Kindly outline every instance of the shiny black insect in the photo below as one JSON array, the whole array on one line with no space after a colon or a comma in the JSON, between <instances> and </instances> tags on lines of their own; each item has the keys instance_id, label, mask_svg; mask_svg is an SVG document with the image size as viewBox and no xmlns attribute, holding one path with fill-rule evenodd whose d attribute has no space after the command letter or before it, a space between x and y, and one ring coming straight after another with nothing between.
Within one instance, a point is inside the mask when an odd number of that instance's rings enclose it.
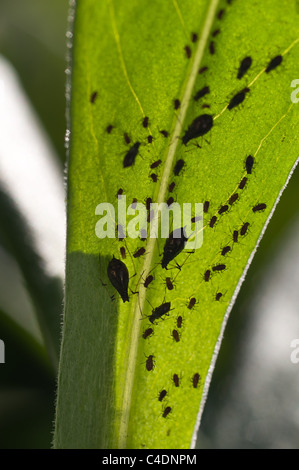
<instances>
[{"instance_id":1,"label":"shiny black insect","mask_svg":"<svg viewBox=\"0 0 299 470\"><path fill-rule=\"evenodd\" d=\"M194 216L196 217L192 217L191 221L192 223L196 223L197 221L201 220L201 216Z\"/></svg>"},{"instance_id":2,"label":"shiny black insect","mask_svg":"<svg viewBox=\"0 0 299 470\"><path fill-rule=\"evenodd\" d=\"M209 67L205 66L200 68L198 73L201 74L202 74L208 70L208 68Z\"/></svg>"},{"instance_id":3,"label":"shiny black insect","mask_svg":"<svg viewBox=\"0 0 299 470\"><path fill-rule=\"evenodd\" d=\"M120 253L123 259L126 259L126 252L125 247L120 247Z\"/></svg>"},{"instance_id":4,"label":"shiny black insect","mask_svg":"<svg viewBox=\"0 0 299 470\"><path fill-rule=\"evenodd\" d=\"M222 249L221 254L223 256L224 256L229 252L231 251L231 247L230 246L226 246Z\"/></svg>"},{"instance_id":5,"label":"shiny black insect","mask_svg":"<svg viewBox=\"0 0 299 470\"><path fill-rule=\"evenodd\" d=\"M184 167L185 163L183 159L179 159L176 163L174 167L174 170L173 171L175 176L178 176L183 167Z\"/></svg>"},{"instance_id":6,"label":"shiny black insect","mask_svg":"<svg viewBox=\"0 0 299 470\"><path fill-rule=\"evenodd\" d=\"M217 220L217 217L215 216L213 216L210 221L209 225L212 229L213 228Z\"/></svg>"},{"instance_id":7,"label":"shiny black insect","mask_svg":"<svg viewBox=\"0 0 299 470\"><path fill-rule=\"evenodd\" d=\"M244 177L241 181L239 185L239 189L243 189L245 186L247 182L247 177Z\"/></svg>"},{"instance_id":8,"label":"shiny black insect","mask_svg":"<svg viewBox=\"0 0 299 470\"><path fill-rule=\"evenodd\" d=\"M194 44L198 39L198 37L197 33L192 33L191 36L191 40Z\"/></svg>"},{"instance_id":9,"label":"shiny black insect","mask_svg":"<svg viewBox=\"0 0 299 470\"><path fill-rule=\"evenodd\" d=\"M220 292L218 292L215 297L215 300L217 301L221 300L219 299L224 295Z\"/></svg>"},{"instance_id":10,"label":"shiny black insect","mask_svg":"<svg viewBox=\"0 0 299 470\"><path fill-rule=\"evenodd\" d=\"M175 186L175 182L172 182L169 186L168 190L169 188L169 192L173 192Z\"/></svg>"},{"instance_id":11,"label":"shiny black insect","mask_svg":"<svg viewBox=\"0 0 299 470\"><path fill-rule=\"evenodd\" d=\"M251 174L252 173L253 163L254 165L254 160L253 156L249 155L246 160L245 165L247 173L247 174Z\"/></svg>"},{"instance_id":12,"label":"shiny black insect","mask_svg":"<svg viewBox=\"0 0 299 470\"><path fill-rule=\"evenodd\" d=\"M151 275L149 275L145 280L145 282L143 284L146 289L153 280L155 278Z\"/></svg>"},{"instance_id":13,"label":"shiny black insect","mask_svg":"<svg viewBox=\"0 0 299 470\"><path fill-rule=\"evenodd\" d=\"M180 100L179 99L175 99L174 102L174 109L176 110L180 108L181 104Z\"/></svg>"},{"instance_id":14,"label":"shiny black insect","mask_svg":"<svg viewBox=\"0 0 299 470\"><path fill-rule=\"evenodd\" d=\"M180 341L180 336L177 330L174 329L172 332L172 336L175 341L178 342Z\"/></svg>"},{"instance_id":15,"label":"shiny black insect","mask_svg":"<svg viewBox=\"0 0 299 470\"><path fill-rule=\"evenodd\" d=\"M183 250L186 243L188 239L185 235L184 228L179 228L170 233L169 237L166 241L164 247L163 256L161 264L162 268L167 269L167 265Z\"/></svg>"},{"instance_id":16,"label":"shiny black insect","mask_svg":"<svg viewBox=\"0 0 299 470\"><path fill-rule=\"evenodd\" d=\"M135 162L135 160L138 154L141 143L140 142L136 142L128 151L125 156L123 162L123 166L124 168L132 166Z\"/></svg>"},{"instance_id":17,"label":"shiny black insect","mask_svg":"<svg viewBox=\"0 0 299 470\"><path fill-rule=\"evenodd\" d=\"M233 240L236 244L238 241L238 236L239 234L237 230L234 230L233 235Z\"/></svg>"},{"instance_id":18,"label":"shiny black insect","mask_svg":"<svg viewBox=\"0 0 299 470\"><path fill-rule=\"evenodd\" d=\"M152 199L150 197L146 199L146 208L149 212L150 208L150 204L152 203Z\"/></svg>"},{"instance_id":19,"label":"shiny black insect","mask_svg":"<svg viewBox=\"0 0 299 470\"><path fill-rule=\"evenodd\" d=\"M93 105L94 103L95 102L98 95L98 93L99 92L95 91L91 94L90 101Z\"/></svg>"},{"instance_id":20,"label":"shiny black insect","mask_svg":"<svg viewBox=\"0 0 299 470\"><path fill-rule=\"evenodd\" d=\"M110 124L110 125L107 126L106 131L109 135L112 131L114 127L114 126Z\"/></svg>"},{"instance_id":21,"label":"shiny black insect","mask_svg":"<svg viewBox=\"0 0 299 470\"><path fill-rule=\"evenodd\" d=\"M145 252L146 251L144 247L140 248L133 254L134 259L135 258L137 258L143 255Z\"/></svg>"},{"instance_id":22,"label":"shiny black insect","mask_svg":"<svg viewBox=\"0 0 299 470\"><path fill-rule=\"evenodd\" d=\"M220 29L218 29L214 30L214 32L212 34L213 37L215 37L220 33Z\"/></svg>"},{"instance_id":23,"label":"shiny black insect","mask_svg":"<svg viewBox=\"0 0 299 470\"><path fill-rule=\"evenodd\" d=\"M196 298L191 298L187 307L187 308L191 310L194 306L196 302Z\"/></svg>"},{"instance_id":24,"label":"shiny black insect","mask_svg":"<svg viewBox=\"0 0 299 470\"><path fill-rule=\"evenodd\" d=\"M261 203L257 205L252 208L253 213L254 212L257 212L265 210L267 206L265 203Z\"/></svg>"},{"instance_id":25,"label":"shiny black insect","mask_svg":"<svg viewBox=\"0 0 299 470\"><path fill-rule=\"evenodd\" d=\"M147 138L149 144L150 143L151 144L153 140L153 136L149 135Z\"/></svg>"},{"instance_id":26,"label":"shiny black insect","mask_svg":"<svg viewBox=\"0 0 299 470\"><path fill-rule=\"evenodd\" d=\"M215 45L214 41L211 41L209 45L209 50L211 55L214 55L215 53Z\"/></svg>"},{"instance_id":27,"label":"shiny black insect","mask_svg":"<svg viewBox=\"0 0 299 470\"><path fill-rule=\"evenodd\" d=\"M154 322L162 317L162 316L167 314L170 310L171 306L171 302L166 302L162 304L154 309L153 309L152 313L149 317L149 321L153 324L154 324Z\"/></svg>"},{"instance_id":28,"label":"shiny black insect","mask_svg":"<svg viewBox=\"0 0 299 470\"><path fill-rule=\"evenodd\" d=\"M113 286L118 292L122 298L123 302L129 301L128 292L129 275L128 270L126 266L122 261L118 259L113 256L112 260L109 263L107 269L107 274L110 281Z\"/></svg>"},{"instance_id":29,"label":"shiny black insect","mask_svg":"<svg viewBox=\"0 0 299 470\"><path fill-rule=\"evenodd\" d=\"M192 379L193 388L197 388L200 380L200 375L199 373L195 373Z\"/></svg>"},{"instance_id":30,"label":"shiny black insect","mask_svg":"<svg viewBox=\"0 0 299 470\"><path fill-rule=\"evenodd\" d=\"M130 144L131 143L131 139L127 133L124 133L124 139L126 144Z\"/></svg>"},{"instance_id":31,"label":"shiny black insect","mask_svg":"<svg viewBox=\"0 0 299 470\"><path fill-rule=\"evenodd\" d=\"M249 222L245 222L247 223L244 223L240 230L240 235L243 236L246 234L249 226L250 225Z\"/></svg>"},{"instance_id":32,"label":"shiny black insect","mask_svg":"<svg viewBox=\"0 0 299 470\"><path fill-rule=\"evenodd\" d=\"M219 11L217 15L217 17L220 21L221 20L225 12L225 11L226 10L223 9L219 10Z\"/></svg>"},{"instance_id":33,"label":"shiny black insect","mask_svg":"<svg viewBox=\"0 0 299 470\"><path fill-rule=\"evenodd\" d=\"M226 265L222 264L217 265L212 267L213 271L217 272L218 271L222 271L226 269Z\"/></svg>"},{"instance_id":34,"label":"shiny black insect","mask_svg":"<svg viewBox=\"0 0 299 470\"><path fill-rule=\"evenodd\" d=\"M124 189L120 188L117 193L117 196L119 196L123 194L123 190Z\"/></svg>"},{"instance_id":35,"label":"shiny black insect","mask_svg":"<svg viewBox=\"0 0 299 470\"><path fill-rule=\"evenodd\" d=\"M188 59L191 58L191 50L190 46L186 45L184 48L186 56Z\"/></svg>"},{"instance_id":36,"label":"shiny black insect","mask_svg":"<svg viewBox=\"0 0 299 470\"><path fill-rule=\"evenodd\" d=\"M160 159L156 160L158 161L153 162L150 166L151 169L153 169L159 166L162 162L162 160Z\"/></svg>"},{"instance_id":37,"label":"shiny black insect","mask_svg":"<svg viewBox=\"0 0 299 470\"><path fill-rule=\"evenodd\" d=\"M169 135L168 131L164 130L160 130L162 131L159 131L166 139Z\"/></svg>"},{"instance_id":38,"label":"shiny black insect","mask_svg":"<svg viewBox=\"0 0 299 470\"><path fill-rule=\"evenodd\" d=\"M160 402L164 399L167 394L167 391L166 390L162 390L159 394L158 399Z\"/></svg>"},{"instance_id":39,"label":"shiny black insect","mask_svg":"<svg viewBox=\"0 0 299 470\"><path fill-rule=\"evenodd\" d=\"M236 94L231 100L227 108L230 110L241 104L244 100L246 96L246 95L250 90L250 89L246 87L241 91Z\"/></svg>"},{"instance_id":40,"label":"shiny black insect","mask_svg":"<svg viewBox=\"0 0 299 470\"><path fill-rule=\"evenodd\" d=\"M177 319L177 327L179 328L183 327L182 326L183 319L182 316L178 316Z\"/></svg>"},{"instance_id":41,"label":"shiny black insect","mask_svg":"<svg viewBox=\"0 0 299 470\"><path fill-rule=\"evenodd\" d=\"M150 175L150 176L153 182L156 183L158 181L158 177L157 174L153 173Z\"/></svg>"},{"instance_id":42,"label":"shiny black insect","mask_svg":"<svg viewBox=\"0 0 299 470\"><path fill-rule=\"evenodd\" d=\"M250 56L246 56L241 62L238 72L237 77L238 79L242 79L242 78L249 69L251 67L252 63L252 59Z\"/></svg>"},{"instance_id":43,"label":"shiny black insect","mask_svg":"<svg viewBox=\"0 0 299 470\"><path fill-rule=\"evenodd\" d=\"M174 287L172 282L169 276L168 278L167 276L166 281L166 285L168 290L173 290Z\"/></svg>"},{"instance_id":44,"label":"shiny black insect","mask_svg":"<svg viewBox=\"0 0 299 470\"><path fill-rule=\"evenodd\" d=\"M146 128L148 127L149 122L149 118L146 116L145 116L142 122L143 127Z\"/></svg>"},{"instance_id":45,"label":"shiny black insect","mask_svg":"<svg viewBox=\"0 0 299 470\"><path fill-rule=\"evenodd\" d=\"M162 415L165 419L167 417L172 410L170 406L167 406L164 410Z\"/></svg>"},{"instance_id":46,"label":"shiny black insect","mask_svg":"<svg viewBox=\"0 0 299 470\"><path fill-rule=\"evenodd\" d=\"M154 357L153 355L149 355L147 358L146 363L146 367L147 371L150 371L154 369Z\"/></svg>"},{"instance_id":47,"label":"shiny black insect","mask_svg":"<svg viewBox=\"0 0 299 470\"><path fill-rule=\"evenodd\" d=\"M204 104L200 107L202 107L202 109L209 109L210 107L210 105L208 104Z\"/></svg>"},{"instance_id":48,"label":"shiny black insect","mask_svg":"<svg viewBox=\"0 0 299 470\"><path fill-rule=\"evenodd\" d=\"M210 280L211 272L209 269L205 272L204 277L205 282L208 282Z\"/></svg>"},{"instance_id":49,"label":"shiny black insect","mask_svg":"<svg viewBox=\"0 0 299 470\"><path fill-rule=\"evenodd\" d=\"M174 203L174 198L173 197L169 197L169 199L167 201L167 205L169 206Z\"/></svg>"},{"instance_id":50,"label":"shiny black insect","mask_svg":"<svg viewBox=\"0 0 299 470\"><path fill-rule=\"evenodd\" d=\"M210 89L209 86L204 86L203 88L198 91L194 97L194 101L198 101L199 99L203 97L207 94L210 93Z\"/></svg>"},{"instance_id":51,"label":"shiny black insect","mask_svg":"<svg viewBox=\"0 0 299 470\"><path fill-rule=\"evenodd\" d=\"M210 202L209 201L205 201L204 204L203 209L204 213L207 213L209 209Z\"/></svg>"},{"instance_id":52,"label":"shiny black insect","mask_svg":"<svg viewBox=\"0 0 299 470\"><path fill-rule=\"evenodd\" d=\"M179 376L177 374L173 374L173 381L176 387L179 387Z\"/></svg>"},{"instance_id":53,"label":"shiny black insect","mask_svg":"<svg viewBox=\"0 0 299 470\"><path fill-rule=\"evenodd\" d=\"M277 67L282 63L283 57L280 55L278 55L272 59L265 70L267 74L268 73L275 69Z\"/></svg>"},{"instance_id":54,"label":"shiny black insect","mask_svg":"<svg viewBox=\"0 0 299 470\"><path fill-rule=\"evenodd\" d=\"M229 204L231 205L235 203L239 197L238 193L234 193L229 199Z\"/></svg>"},{"instance_id":55,"label":"shiny black insect","mask_svg":"<svg viewBox=\"0 0 299 470\"><path fill-rule=\"evenodd\" d=\"M202 114L194 119L192 123L191 123L182 139L184 145L188 145L186 144L191 140L195 138L200 137L208 133L211 129L213 125L213 118L211 115L207 114Z\"/></svg>"},{"instance_id":56,"label":"shiny black insect","mask_svg":"<svg viewBox=\"0 0 299 470\"><path fill-rule=\"evenodd\" d=\"M146 329L142 335L143 338L146 339L153 334L154 331L153 328L150 328Z\"/></svg>"},{"instance_id":57,"label":"shiny black insect","mask_svg":"<svg viewBox=\"0 0 299 470\"><path fill-rule=\"evenodd\" d=\"M224 205L218 210L218 214L220 215L224 213L229 209L228 205Z\"/></svg>"}]
</instances>

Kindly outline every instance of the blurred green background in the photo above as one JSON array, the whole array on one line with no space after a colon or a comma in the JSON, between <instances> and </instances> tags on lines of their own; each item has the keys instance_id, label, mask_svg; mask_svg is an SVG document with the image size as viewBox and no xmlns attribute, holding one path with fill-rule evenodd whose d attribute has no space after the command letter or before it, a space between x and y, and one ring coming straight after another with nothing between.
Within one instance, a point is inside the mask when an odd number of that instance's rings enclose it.
<instances>
[{"instance_id":1,"label":"blurred green background","mask_svg":"<svg viewBox=\"0 0 299 470\"><path fill-rule=\"evenodd\" d=\"M294 431L298 433L299 419L291 423L287 415L283 424L280 416L274 417L277 410L273 409L271 422L267 419L267 431L254 439L246 427L249 421L256 419L245 403L238 404L241 430L233 431L229 416L236 420L230 411L235 407L233 391L244 346L254 332L251 304L253 297L262 295L261 287L267 278L271 264L285 244L288 234L293 231L298 217L299 185L299 170L296 170L284 194L259 248L229 320L214 374L202 422L199 447L217 448L222 447L271 447L273 443L272 432L278 437L275 445L295 447ZM65 116L65 93L66 39L68 8L68 0L0 0L0 36L1 54L8 59L17 71L23 86L56 150L59 161L64 165L65 160L64 136L66 127ZM9 314L9 306L4 306L0 295L0 339L5 339L6 355L6 364L0 365L0 448L50 448L54 417L55 378L43 348L33 338L13 322ZM21 282L13 276L8 277L12 302L15 302L15 284ZM255 370L251 377L254 382L264 374L262 356L259 370ZM275 382L281 384L281 394L287 393L289 385L276 377ZM226 416L227 429L218 425L218 416ZM0 236L0 248L4 252L9 249ZM266 398L273 388L270 380L269 388L264 390ZM1 270L6 275L8 267L2 261ZM293 365L292 373L298 377L297 368ZM261 426L265 425L265 417L261 416ZM299 329L294 331L294 338L299 335ZM279 438L282 431L284 439Z\"/></svg>"}]
</instances>

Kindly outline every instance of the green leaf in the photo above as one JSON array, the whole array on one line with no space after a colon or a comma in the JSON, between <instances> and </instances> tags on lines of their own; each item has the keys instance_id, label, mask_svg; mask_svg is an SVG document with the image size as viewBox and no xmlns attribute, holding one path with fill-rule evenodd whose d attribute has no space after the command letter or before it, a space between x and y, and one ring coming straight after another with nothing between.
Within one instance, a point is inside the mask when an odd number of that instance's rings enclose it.
<instances>
[{"instance_id":1,"label":"green leaf","mask_svg":"<svg viewBox=\"0 0 299 470\"><path fill-rule=\"evenodd\" d=\"M56 448L78 447L85 448L187 448L193 445L224 328L230 311L260 239L296 162L298 111L291 99L299 52L298 13L295 2L267 1L176 1L90 1L77 2L73 41L70 117L71 142L68 175L68 232L65 315L58 389L56 425L54 443ZM117 193L120 188L126 196L128 206L136 198L138 202L166 202L171 195L177 203L206 203L203 218L203 245L192 254L184 250L163 270L161 262L165 239L98 239L94 230L100 216L94 213L99 203L109 202L117 209ZM129 302L123 303L107 278L107 266L112 257L121 259L120 247L126 250L125 262L130 274ZM193 119L206 113L213 117L213 128L201 138L190 139ZM171 310L152 324L149 318L153 309L171 301ZM131 146L140 141L134 165L124 168L124 158ZM236 78L241 61L250 55L253 63L241 79ZM181 172L174 176L174 167L179 158L186 162ZM281 55L283 61L272 70L267 69L271 60ZM206 86L210 92L196 101L193 97ZM146 254L137 258L131 256L142 246ZM147 289L143 283L149 274L155 277ZM167 290L166 277L171 277L175 289ZM154 333L144 339L143 334L150 327ZM241 91L243 102L233 107ZM149 166L159 160L163 162L154 170ZM143 126L144 117L149 117L148 127ZM174 182L175 188L171 194L168 186ZM151 173L157 174L157 183L152 180ZM175 108L174 100L180 100L180 107ZM231 250L222 254L223 248L228 246ZM191 309L190 301L193 297L196 301ZM111 301L111 294L116 294L116 301Z\"/></svg>"}]
</instances>

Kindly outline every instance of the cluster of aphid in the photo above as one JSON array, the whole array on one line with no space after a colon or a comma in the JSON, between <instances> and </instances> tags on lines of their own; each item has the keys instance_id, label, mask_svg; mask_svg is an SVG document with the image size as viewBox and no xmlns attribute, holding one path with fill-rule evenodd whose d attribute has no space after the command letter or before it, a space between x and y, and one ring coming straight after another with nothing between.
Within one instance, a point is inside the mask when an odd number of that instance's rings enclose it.
<instances>
[{"instance_id":1,"label":"cluster of aphid","mask_svg":"<svg viewBox=\"0 0 299 470\"><path fill-rule=\"evenodd\" d=\"M238 184L238 188L210 219L208 225L212 230L222 217L231 210L232 206L240 199L242 191L247 185L255 163L254 156L250 155L245 159L244 170L245 174ZM129 301L129 274L125 263L121 260L114 257L108 264L107 275L112 285L118 292L124 302ZM205 136L212 129L214 122L213 116L209 114L201 114L194 119L185 131L182 137L182 145L187 146L191 140ZM184 248L187 241L183 227L179 237L173 237L174 231L165 242L161 264L162 269L167 269L168 264L175 259ZM148 318L150 324L143 332L142 337L145 341L154 334L154 326L160 320L167 316L171 310L171 302L165 302L154 308ZM124 133L123 137L126 145L130 145L123 159L123 168L132 167L139 153L141 141L132 142L128 134ZM247 234L250 224L247 220L240 228L233 230L231 242L221 248L221 257L224 257L233 250L233 245L239 241L239 237L243 237ZM232 97L226 107L230 111L242 104L250 90L249 87L245 87ZM203 277L204 282L209 282L213 274L223 272L227 267L226 263L220 262L205 270ZM241 80L252 66L252 58L248 56L241 60L237 74L237 79ZM181 336L181 330L184 318L180 315L176 319L176 326L171 333L174 342L179 343ZM160 158L150 164L150 178L155 184L158 180L157 170L163 162ZM281 64L283 56L277 55L267 65L264 72L269 73ZM205 85L196 92L193 98L196 103L210 93L209 86ZM220 27L212 31L212 38L209 44L209 52L213 55L216 49L215 38L220 34ZM178 176L186 164L184 159L180 158L175 163L173 170L174 177ZM151 354L146 358L145 367L148 372L152 371L155 366L155 356ZM200 373L196 372L190 380L193 388L198 389L201 383ZM266 203L259 203L252 207L252 212L257 213L266 209ZM158 401L162 402L168 396L168 391L164 389L158 393ZM138 248L132 255L135 259L145 254L145 248ZM143 284L146 289L155 278L149 273ZM178 374L173 374L172 381L176 388L180 386L180 378ZM170 277L166 277L166 287L169 291L173 290L173 282ZM205 201L203 205L203 214L208 214L210 209L210 201ZM149 128L149 117L145 116L141 123L144 129ZM149 197L146 201L146 205L148 212L148 221L150 221L150 205L153 200ZM191 58L192 52L190 45L184 47L187 59ZM187 307L191 310L196 302L196 298L192 296L189 300ZM173 409L167 406L163 410L162 415L165 419ZM168 192L173 194L176 184L173 180L169 185ZM181 105L179 98L173 101L175 111L179 109ZM223 18L226 10L222 9L217 13L218 21ZM197 33L191 33L191 42L195 43L198 39ZM105 130L109 135L113 130L114 126L110 123ZM160 134L166 139L169 135L167 130L159 130ZM206 65L199 69L199 74L203 74L209 69ZM90 102L94 103L97 97L97 91L91 95ZM214 300L219 301L223 295L222 292L217 292ZM122 259L126 258L125 248L121 247L120 252ZM153 137L150 132L147 138L148 145L153 142ZM118 225L118 238L122 241L121 228ZM170 206L174 201L171 195L167 202ZM204 103L201 108L210 108L210 104ZM120 188L116 195L121 195L124 191ZM137 202L136 197L132 202L132 208ZM231 0L226 0L229 5ZM195 217L191 220L195 223Z\"/></svg>"}]
</instances>

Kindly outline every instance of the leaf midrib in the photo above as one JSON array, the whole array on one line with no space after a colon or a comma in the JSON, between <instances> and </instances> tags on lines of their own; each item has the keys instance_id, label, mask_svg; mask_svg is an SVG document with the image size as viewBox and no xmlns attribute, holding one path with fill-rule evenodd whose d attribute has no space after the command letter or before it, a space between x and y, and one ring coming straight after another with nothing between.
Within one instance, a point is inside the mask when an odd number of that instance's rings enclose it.
<instances>
[{"instance_id":1,"label":"leaf midrib","mask_svg":"<svg viewBox=\"0 0 299 470\"><path fill-rule=\"evenodd\" d=\"M185 91L181 101L181 105L172 134L168 152L164 166L157 200L158 204L164 202L167 190L167 186L172 168L177 147L182 130L197 75L206 46L219 2L219 0L212 0L205 20L201 36L199 38L197 48L195 52L192 68L190 74L185 83ZM140 283L139 294L139 301L132 305L133 309L131 338L129 352L127 358L124 377L122 406L120 412L119 434L118 447L125 448L128 435L128 429L130 413L132 392L133 388L135 373L135 368L138 350L138 345L141 323L139 320L140 311L143 311L146 295L146 288ZM154 253L155 238L149 238L149 240L141 272L149 272L151 267Z\"/></svg>"}]
</instances>

